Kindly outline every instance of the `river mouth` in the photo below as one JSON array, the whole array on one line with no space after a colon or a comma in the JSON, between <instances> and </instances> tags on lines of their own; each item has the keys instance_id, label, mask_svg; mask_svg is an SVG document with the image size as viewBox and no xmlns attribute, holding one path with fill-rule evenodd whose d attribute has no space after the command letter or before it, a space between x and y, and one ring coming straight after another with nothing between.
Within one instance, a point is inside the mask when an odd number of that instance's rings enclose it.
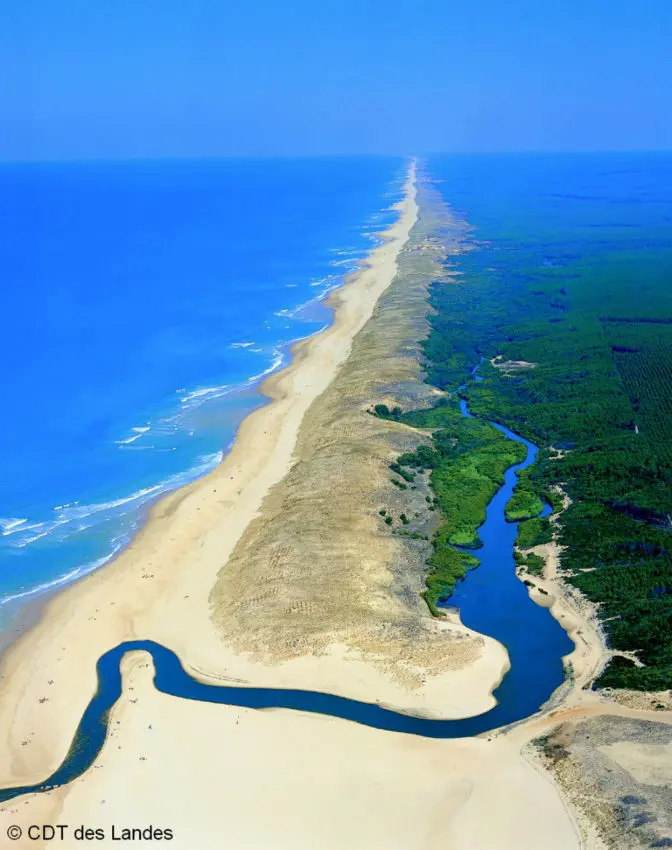
<instances>
[{"instance_id":1,"label":"river mouth","mask_svg":"<svg viewBox=\"0 0 672 850\"><path fill-rule=\"evenodd\" d=\"M524 719L536 713L564 681L563 657L573 651L574 643L548 610L533 603L524 584L516 576L513 554L518 523L505 521L504 509L514 489L517 471L535 463L537 447L499 424L491 423L513 440L523 443L527 449L527 458L506 470L504 484L489 503L479 536L483 544L478 553L481 566L468 572L444 607L457 608L465 626L500 641L508 650L511 667L494 693L498 704L487 712L469 718L446 720L422 718L376 705L321 692L206 684L189 675L174 652L153 641L127 641L102 655L97 664L98 689L82 716L70 749L61 766L43 783L0 790L0 804L24 794L44 792L77 779L95 762L106 740L110 711L120 697L122 686L120 666L125 653L140 650L150 653L155 667L154 685L160 692L184 699L257 709L278 708L315 713L355 722L371 728L438 739L473 737ZM461 411L470 417L466 401L461 399Z\"/></svg>"}]
</instances>

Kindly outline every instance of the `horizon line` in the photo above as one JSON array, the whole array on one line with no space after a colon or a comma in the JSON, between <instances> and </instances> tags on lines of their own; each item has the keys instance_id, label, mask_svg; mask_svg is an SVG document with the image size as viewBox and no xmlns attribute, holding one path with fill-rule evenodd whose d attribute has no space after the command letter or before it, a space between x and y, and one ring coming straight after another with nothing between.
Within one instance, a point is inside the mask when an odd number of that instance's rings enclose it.
<instances>
[{"instance_id":1,"label":"horizon line","mask_svg":"<svg viewBox=\"0 0 672 850\"><path fill-rule=\"evenodd\" d=\"M417 153L332 153L264 154L260 153L238 154L197 154L171 155L159 154L128 156L87 156L28 158L0 158L0 165L31 165L103 163L223 161L228 160L286 160L340 158L345 159L363 158L380 159L420 159L437 156L584 156L630 154L672 154L671 148L622 148L549 150L545 149L495 150L470 151L466 150L439 150Z\"/></svg>"}]
</instances>

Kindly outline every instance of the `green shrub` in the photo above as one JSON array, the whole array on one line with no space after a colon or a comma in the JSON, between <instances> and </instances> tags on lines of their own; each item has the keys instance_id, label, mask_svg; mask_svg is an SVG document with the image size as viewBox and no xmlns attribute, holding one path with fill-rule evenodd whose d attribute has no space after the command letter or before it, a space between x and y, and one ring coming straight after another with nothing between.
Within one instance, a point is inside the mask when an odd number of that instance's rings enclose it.
<instances>
[{"instance_id":1,"label":"green shrub","mask_svg":"<svg viewBox=\"0 0 672 850\"><path fill-rule=\"evenodd\" d=\"M516 552L516 562L532 575L541 576L545 565L545 562L543 558L533 553L524 556L520 553Z\"/></svg>"},{"instance_id":2,"label":"green shrub","mask_svg":"<svg viewBox=\"0 0 672 850\"><path fill-rule=\"evenodd\" d=\"M395 462L390 464L390 469L394 472L399 475L407 482L413 482L415 479L415 475L412 473L404 469L400 464Z\"/></svg>"},{"instance_id":3,"label":"green shrub","mask_svg":"<svg viewBox=\"0 0 672 850\"><path fill-rule=\"evenodd\" d=\"M521 490L514 493L507 503L505 510L505 516L508 521L517 521L538 516L542 511L544 506L542 501L537 494L527 490Z\"/></svg>"},{"instance_id":4,"label":"green shrub","mask_svg":"<svg viewBox=\"0 0 672 850\"><path fill-rule=\"evenodd\" d=\"M551 542L553 538L553 528L548 518L544 517L540 517L523 521L519 525L516 543L520 548L525 549Z\"/></svg>"}]
</instances>

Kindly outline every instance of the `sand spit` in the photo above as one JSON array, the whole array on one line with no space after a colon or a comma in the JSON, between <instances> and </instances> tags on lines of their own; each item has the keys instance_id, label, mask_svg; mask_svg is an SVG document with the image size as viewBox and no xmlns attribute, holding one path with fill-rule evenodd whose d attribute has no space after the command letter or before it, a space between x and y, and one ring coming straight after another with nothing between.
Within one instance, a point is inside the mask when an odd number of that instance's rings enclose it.
<instances>
[{"instance_id":1,"label":"sand spit","mask_svg":"<svg viewBox=\"0 0 672 850\"><path fill-rule=\"evenodd\" d=\"M522 850L572 850L579 847L577 833L552 785L506 739L439 741L372 730L346 721L286 711L256 711L199 703L192 704L157 693L151 684L151 663L143 652L125 658L125 693L111 716L113 733L94 768L72 786L18 802L0 815L0 835L12 824L48 823L85 824L104 829L109 840L95 841L100 848L120 846L109 838L113 824L171 828L175 836L169 846L183 850L219 850L228 846L240 850L382 850ZM70 839L57 846L72 850L82 844Z\"/></svg>"},{"instance_id":2,"label":"sand spit","mask_svg":"<svg viewBox=\"0 0 672 850\"><path fill-rule=\"evenodd\" d=\"M0 784L12 784L43 779L63 760L83 709L95 690L95 663L101 654L123 640L136 637L152 638L173 648L194 670L218 676L252 677L287 684L281 676L274 680L274 669L241 659L241 667L231 671L229 658L236 655L223 644L212 623L208 598L217 576L248 524L257 516L266 494L291 468L298 430L307 409L331 382L349 355L352 341L369 318L379 297L395 277L398 256L417 218L413 165L397 223L387 231L383 242L372 251L364 268L330 300L336 311L334 324L321 334L296 345L292 365L266 381L262 390L273 402L252 413L243 424L231 453L214 472L158 502L148 523L126 551L111 564L63 592L48 605L40 622L6 654L1 668L0 727L2 752ZM328 688L331 682L303 680L300 669L293 685Z\"/></svg>"},{"instance_id":3,"label":"sand spit","mask_svg":"<svg viewBox=\"0 0 672 850\"><path fill-rule=\"evenodd\" d=\"M521 551L538 555L544 559L543 575L539 576L530 574L522 568L517 569L519 578L525 581L531 598L540 606L549 608L551 613L562 626L575 644L575 649L564 659L568 673L565 683L554 696L551 705L566 704L572 700L583 698L582 691L590 686L605 668L612 655L606 644L606 638L599 619L597 607L577 589L564 581L561 565L562 548L554 538L552 542ZM556 528L564 510L572 503L561 487L554 487L563 500L563 508L551 517L550 522Z\"/></svg>"},{"instance_id":4,"label":"sand spit","mask_svg":"<svg viewBox=\"0 0 672 850\"><path fill-rule=\"evenodd\" d=\"M672 846L672 819L669 815L672 796L672 762L668 754L672 739L672 706L669 692L655 694L607 689L597 692L590 688L614 654L608 647L596 606L564 580L561 566L562 548L554 541L528 550L542 557L545 562L542 576L533 576L520 569L520 578L526 580L531 598L539 604L548 607L575 643L575 650L565 659L568 671L567 679L540 716L520 725L510 736L521 739L523 753L556 782L558 792L567 802L580 834L582 848L589 850L643 850L650 847ZM563 511L571 501L561 488L557 488L563 497ZM553 525L560 521L561 511L550 518ZM650 785L661 785L662 790L652 789Z\"/></svg>"},{"instance_id":5,"label":"sand spit","mask_svg":"<svg viewBox=\"0 0 672 850\"><path fill-rule=\"evenodd\" d=\"M319 664L322 678L333 670L331 689L348 676L345 667L362 670L359 660L375 669L367 674L366 692L353 682L349 690L388 701L387 677L409 690L405 704L446 717L477 713L494 705L490 692L509 663L506 653L497 642L476 635L457 623L432 619L421 596L430 542L402 537L397 532L405 529L430 534L436 516L426 510L427 482L418 476L414 486L402 491L391 485L389 464L403 451L415 449L421 438L406 426L369 415L376 403L401 404L404 408L428 406L438 392L421 381L418 340L427 334L427 283L444 277L440 260L457 247L463 227L421 186L423 212L399 258L399 273L378 302L371 318L356 337L349 358L331 384L306 413L295 450L296 463L286 477L271 490L259 518L249 526L219 577L211 595L214 619L225 644L274 665L287 658L287 668ZM441 245L428 237L443 222ZM379 512L382 508L396 522L389 527ZM408 526L399 525L401 512L411 518Z\"/></svg>"}]
</instances>

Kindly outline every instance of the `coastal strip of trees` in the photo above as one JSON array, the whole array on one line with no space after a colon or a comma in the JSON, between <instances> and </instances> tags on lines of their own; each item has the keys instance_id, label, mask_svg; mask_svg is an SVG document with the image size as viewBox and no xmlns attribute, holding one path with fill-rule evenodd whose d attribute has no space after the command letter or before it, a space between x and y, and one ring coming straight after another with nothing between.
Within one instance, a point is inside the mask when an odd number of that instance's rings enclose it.
<instances>
[{"instance_id":1,"label":"coastal strip of trees","mask_svg":"<svg viewBox=\"0 0 672 850\"><path fill-rule=\"evenodd\" d=\"M560 485L572 501L558 518L557 533L565 578L597 604L611 648L634 653L642 666L618 655L607 667L597 685L657 691L672 687L672 373L672 250L651 253L643 245L641 265L636 251L612 246L607 261L597 262L577 254L559 263L546 263L538 245L519 252L515 262L509 257L504 275L494 264L492 250L485 245L460 257L461 278L449 284L439 282L431 287L431 331L424 345L428 381L447 392L465 382L470 411L479 419L496 421L541 446L536 465L526 470L506 513L512 519L532 516L542 498L558 509L554 485ZM449 513L451 533L468 528L481 485L464 481L457 488L456 508L466 523ZM527 546L548 540L551 532L546 519L534 518L521 522L518 545ZM479 381L470 380L471 369L483 358ZM424 411L410 416L430 424L433 415ZM429 602L436 597L431 584L435 563L430 561ZM465 434L454 431L451 438L466 445ZM628 273L638 284L628 285Z\"/></svg>"}]
</instances>

